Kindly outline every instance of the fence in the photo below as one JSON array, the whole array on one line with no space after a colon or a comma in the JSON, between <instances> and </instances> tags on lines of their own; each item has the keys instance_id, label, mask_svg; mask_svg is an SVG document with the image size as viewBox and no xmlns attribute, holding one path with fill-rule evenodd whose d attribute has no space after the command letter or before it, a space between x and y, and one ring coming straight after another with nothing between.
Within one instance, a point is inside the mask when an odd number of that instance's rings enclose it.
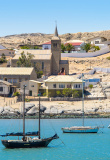
<instances>
[{"instance_id":1,"label":"fence","mask_svg":"<svg viewBox=\"0 0 110 160\"><path fill-rule=\"evenodd\" d=\"M42 101L82 101L82 98L78 98L68 97L50 97L52 98L44 97L46 98L42 97L40 99ZM84 100L99 100L108 99L106 97L85 97ZM39 101L39 98L40 97L35 97L34 99L30 99L30 101ZM20 99L19 102L21 101Z\"/></svg>"},{"instance_id":2,"label":"fence","mask_svg":"<svg viewBox=\"0 0 110 160\"><path fill-rule=\"evenodd\" d=\"M1 102L1 106L9 106L14 104L17 103L17 97L9 98L5 98L7 97L3 98L0 100Z\"/></svg>"}]
</instances>

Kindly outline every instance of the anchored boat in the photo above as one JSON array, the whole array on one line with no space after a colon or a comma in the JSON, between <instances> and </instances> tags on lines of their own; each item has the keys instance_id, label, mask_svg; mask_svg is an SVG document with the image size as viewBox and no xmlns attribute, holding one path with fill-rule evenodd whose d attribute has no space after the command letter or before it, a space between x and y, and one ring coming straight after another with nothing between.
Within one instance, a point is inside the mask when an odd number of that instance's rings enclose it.
<instances>
[{"instance_id":1,"label":"anchored boat","mask_svg":"<svg viewBox=\"0 0 110 160\"><path fill-rule=\"evenodd\" d=\"M4 137L11 136L18 136L18 140L1 140L3 145L7 148L32 148L43 147L47 147L50 142L55 139L58 139L59 138L57 134L54 135L54 136L47 138L42 139L40 135L40 95L39 98L39 123L38 132L29 132L25 133L25 86L26 88L25 84L23 87L24 91L24 98L23 113L23 132L11 133L7 133L4 135L0 135L0 136ZM19 135L20 136L22 137L20 141L19 139ZM32 136L35 136L33 139Z\"/></svg>"},{"instance_id":2,"label":"anchored boat","mask_svg":"<svg viewBox=\"0 0 110 160\"><path fill-rule=\"evenodd\" d=\"M82 126L78 126L66 127L61 128L64 134L65 133L97 133L99 129L99 128L97 125L96 127L86 126L84 124L84 92L83 77L83 73L82 75L82 116L83 118L82 122Z\"/></svg>"}]
</instances>

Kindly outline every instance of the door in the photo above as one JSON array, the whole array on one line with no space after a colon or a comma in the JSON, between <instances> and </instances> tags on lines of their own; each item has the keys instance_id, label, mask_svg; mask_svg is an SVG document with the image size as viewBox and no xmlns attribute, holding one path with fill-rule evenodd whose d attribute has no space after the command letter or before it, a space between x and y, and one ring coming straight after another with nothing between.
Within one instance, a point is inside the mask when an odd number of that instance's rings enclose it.
<instances>
[{"instance_id":1,"label":"door","mask_svg":"<svg viewBox=\"0 0 110 160\"><path fill-rule=\"evenodd\" d=\"M29 91L29 96L32 96L32 90Z\"/></svg>"}]
</instances>

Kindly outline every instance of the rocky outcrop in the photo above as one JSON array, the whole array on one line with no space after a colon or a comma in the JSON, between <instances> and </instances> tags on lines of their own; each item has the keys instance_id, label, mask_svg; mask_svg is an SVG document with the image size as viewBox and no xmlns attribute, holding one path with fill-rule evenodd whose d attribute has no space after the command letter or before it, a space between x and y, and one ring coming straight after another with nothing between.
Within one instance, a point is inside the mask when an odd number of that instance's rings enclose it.
<instances>
[{"instance_id":1,"label":"rocky outcrop","mask_svg":"<svg viewBox=\"0 0 110 160\"><path fill-rule=\"evenodd\" d=\"M0 44L4 45L7 48L16 48L20 45L28 44L39 45L40 45L51 40L53 35L54 34L50 34L34 33L29 33L31 34L27 34L11 35L3 37L0 37ZM84 40L85 42L85 40L99 36L104 37L108 39L110 39L110 30L106 30L108 31L103 31L91 32L87 32L81 33L83 32L73 33L69 33L61 35L58 36L61 38L62 42L66 42L70 40L76 39L80 40Z\"/></svg>"}]
</instances>

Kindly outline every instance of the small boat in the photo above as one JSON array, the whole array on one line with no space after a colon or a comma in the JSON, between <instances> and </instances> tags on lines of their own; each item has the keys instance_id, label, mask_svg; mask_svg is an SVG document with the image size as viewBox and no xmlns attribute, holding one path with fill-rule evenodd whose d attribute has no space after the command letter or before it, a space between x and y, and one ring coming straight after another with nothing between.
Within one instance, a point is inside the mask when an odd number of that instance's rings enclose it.
<instances>
[{"instance_id":1,"label":"small boat","mask_svg":"<svg viewBox=\"0 0 110 160\"><path fill-rule=\"evenodd\" d=\"M108 128L110 128L110 124L109 123Z\"/></svg>"},{"instance_id":2,"label":"small boat","mask_svg":"<svg viewBox=\"0 0 110 160\"><path fill-rule=\"evenodd\" d=\"M51 137L42 139L40 135L40 95L39 98L39 127L38 132L29 132L25 133L25 87L26 87L24 84L24 98L23 113L23 132L11 133L7 133L4 135L0 135L0 136L4 137L11 136L18 136L18 140L1 140L2 144L7 148L32 148L43 147L47 147L50 142L55 139L58 139L59 138L57 134L56 134ZM20 141L19 139L19 135L20 136L22 137ZM33 139L32 136L35 136Z\"/></svg>"},{"instance_id":3,"label":"small boat","mask_svg":"<svg viewBox=\"0 0 110 160\"><path fill-rule=\"evenodd\" d=\"M66 127L61 128L64 134L65 133L97 133L99 129L99 127L98 126L94 127L90 126L85 126L84 123L84 93L83 78L83 73L82 75L82 113L83 121L82 126L78 126Z\"/></svg>"},{"instance_id":4,"label":"small boat","mask_svg":"<svg viewBox=\"0 0 110 160\"><path fill-rule=\"evenodd\" d=\"M71 127L70 128L68 127L62 128L64 134L65 133L97 133L99 128L98 127L84 126L75 126Z\"/></svg>"}]
</instances>

